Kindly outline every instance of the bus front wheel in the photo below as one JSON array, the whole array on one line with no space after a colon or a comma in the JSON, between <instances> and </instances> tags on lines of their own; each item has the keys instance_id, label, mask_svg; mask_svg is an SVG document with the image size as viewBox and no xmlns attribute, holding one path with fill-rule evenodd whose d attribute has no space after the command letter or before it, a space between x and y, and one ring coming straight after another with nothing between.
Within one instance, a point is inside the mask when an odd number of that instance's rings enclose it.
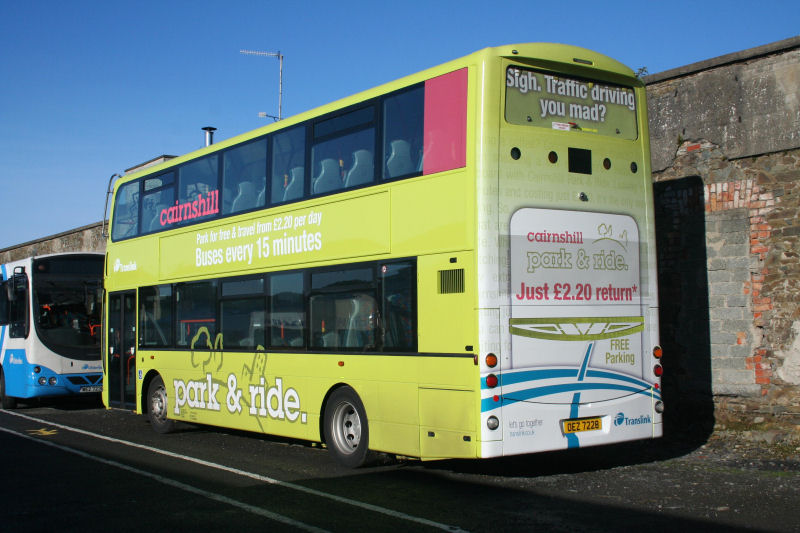
<instances>
[{"instance_id":1,"label":"bus front wheel","mask_svg":"<svg viewBox=\"0 0 800 533\"><path fill-rule=\"evenodd\" d=\"M326 405L324 415L324 435L326 444L334 459L343 465L352 468L356 468L362 466L366 460L368 452L369 434L367 416L361 400L353 389L349 387L342 387L332 393Z\"/></svg>"},{"instance_id":2,"label":"bus front wheel","mask_svg":"<svg viewBox=\"0 0 800 533\"><path fill-rule=\"evenodd\" d=\"M10 397L6 395L5 377L2 368L0 368L0 408L5 409L15 409L17 405L16 398Z\"/></svg>"},{"instance_id":3,"label":"bus front wheel","mask_svg":"<svg viewBox=\"0 0 800 533\"><path fill-rule=\"evenodd\" d=\"M149 385L147 398L148 406L148 415L151 425L156 432L163 434L171 432L174 428L175 422L167 418L168 408L168 398L166 389L162 377L157 375L152 380Z\"/></svg>"}]
</instances>

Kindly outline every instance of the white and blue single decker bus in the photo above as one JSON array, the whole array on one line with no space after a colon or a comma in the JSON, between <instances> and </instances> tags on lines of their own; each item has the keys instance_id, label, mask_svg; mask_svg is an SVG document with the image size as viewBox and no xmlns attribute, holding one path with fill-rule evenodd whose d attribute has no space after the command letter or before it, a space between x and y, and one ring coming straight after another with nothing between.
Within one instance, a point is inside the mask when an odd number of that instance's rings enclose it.
<instances>
[{"instance_id":1,"label":"white and blue single decker bus","mask_svg":"<svg viewBox=\"0 0 800 533\"><path fill-rule=\"evenodd\" d=\"M97 253L61 253L51 255L27 258L0 265L0 401L4 409L16 408L17 400L102 392L101 329L102 282L104 255Z\"/></svg>"}]
</instances>

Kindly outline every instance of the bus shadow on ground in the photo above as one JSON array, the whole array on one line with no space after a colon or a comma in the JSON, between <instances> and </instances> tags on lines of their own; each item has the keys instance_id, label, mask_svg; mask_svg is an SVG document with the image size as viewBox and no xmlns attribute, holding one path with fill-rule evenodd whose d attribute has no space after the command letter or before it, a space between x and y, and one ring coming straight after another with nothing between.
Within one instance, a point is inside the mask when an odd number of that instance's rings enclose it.
<instances>
[{"instance_id":1,"label":"bus shadow on ground","mask_svg":"<svg viewBox=\"0 0 800 533\"><path fill-rule=\"evenodd\" d=\"M93 394L78 396L50 397L42 397L30 399L18 399L16 410L23 410L44 407L62 411L77 411L104 408L100 394Z\"/></svg>"},{"instance_id":2,"label":"bus shadow on ground","mask_svg":"<svg viewBox=\"0 0 800 533\"><path fill-rule=\"evenodd\" d=\"M447 470L459 473L511 477L535 477L590 472L667 460L681 457L693 451L703 444L695 442L689 435L682 434L651 440L637 441L573 449L544 452L479 460L465 460L455 459L420 463L424 468L434 470Z\"/></svg>"},{"instance_id":3,"label":"bus shadow on ground","mask_svg":"<svg viewBox=\"0 0 800 533\"><path fill-rule=\"evenodd\" d=\"M516 486L501 485L497 477L515 478L536 477L560 473L585 472L633 461L619 458L636 446L617 445L565 452L555 452L488 460L434 461L410 468L382 469L361 469L354 474L305 480L302 485L321 491L347 495L358 500L367 499L370 504L418 515L449 525L450 530L485 531L635 531L644 528L649 531L753 531L744 525L754 520L753 516L731 516L717 513L715 500L699 495L698 512L665 497L658 487L657 473L629 473L624 480L578 476L574 479L557 478L553 481L527 486L523 480ZM711 509L711 517L690 515L700 514L703 508ZM626 496L633 492L641 494L625 505ZM624 484L619 493L610 489L616 483ZM652 449L660 448L658 441L649 441ZM486 475L486 479L470 478L470 474ZM404 496L395 498L398 492Z\"/></svg>"},{"instance_id":4,"label":"bus shadow on ground","mask_svg":"<svg viewBox=\"0 0 800 533\"><path fill-rule=\"evenodd\" d=\"M678 440L688 447L697 447L706 442L714 427L714 408L712 391L711 348L709 290L703 181L698 175L680 179L655 183L654 187L658 268L660 339L664 353L663 359L664 375L662 379L663 395L666 407L664 415L664 434L669 439Z\"/></svg>"}]
</instances>

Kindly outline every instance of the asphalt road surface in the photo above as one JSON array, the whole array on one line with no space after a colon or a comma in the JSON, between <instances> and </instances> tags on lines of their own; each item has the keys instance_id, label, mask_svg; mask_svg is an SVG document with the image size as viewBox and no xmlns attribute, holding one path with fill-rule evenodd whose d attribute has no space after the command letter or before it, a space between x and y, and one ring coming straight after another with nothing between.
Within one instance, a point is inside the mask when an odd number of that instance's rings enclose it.
<instances>
[{"instance_id":1,"label":"asphalt road surface","mask_svg":"<svg viewBox=\"0 0 800 533\"><path fill-rule=\"evenodd\" d=\"M154 433L145 418L120 410L104 410L97 402L82 402L38 404L0 413L0 448L3 457L0 496L0 531L202 531L409 531L734 531L739 530L800 531L800 465L795 454L774 455L760 447L745 447L717 441L701 446L663 440L492 460L417 462L378 456L371 466L351 471L333 463L324 449L311 444L185 424L169 436Z\"/></svg>"}]
</instances>

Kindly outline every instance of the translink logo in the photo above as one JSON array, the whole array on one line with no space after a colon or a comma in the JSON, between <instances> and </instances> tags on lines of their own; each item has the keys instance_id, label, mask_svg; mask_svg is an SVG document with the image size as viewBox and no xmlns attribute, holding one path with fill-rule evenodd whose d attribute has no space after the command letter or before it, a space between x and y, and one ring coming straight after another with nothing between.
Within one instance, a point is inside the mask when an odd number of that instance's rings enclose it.
<instances>
[{"instance_id":1,"label":"translink logo","mask_svg":"<svg viewBox=\"0 0 800 533\"><path fill-rule=\"evenodd\" d=\"M117 258L114 264L114 272L122 272L137 271L137 265L135 261L131 261L124 265L121 260Z\"/></svg>"},{"instance_id":2,"label":"translink logo","mask_svg":"<svg viewBox=\"0 0 800 533\"><path fill-rule=\"evenodd\" d=\"M651 424L652 421L649 415L641 415L636 418L627 418L623 412L619 412L614 418L614 422L615 426L626 426L646 424Z\"/></svg>"}]
</instances>

